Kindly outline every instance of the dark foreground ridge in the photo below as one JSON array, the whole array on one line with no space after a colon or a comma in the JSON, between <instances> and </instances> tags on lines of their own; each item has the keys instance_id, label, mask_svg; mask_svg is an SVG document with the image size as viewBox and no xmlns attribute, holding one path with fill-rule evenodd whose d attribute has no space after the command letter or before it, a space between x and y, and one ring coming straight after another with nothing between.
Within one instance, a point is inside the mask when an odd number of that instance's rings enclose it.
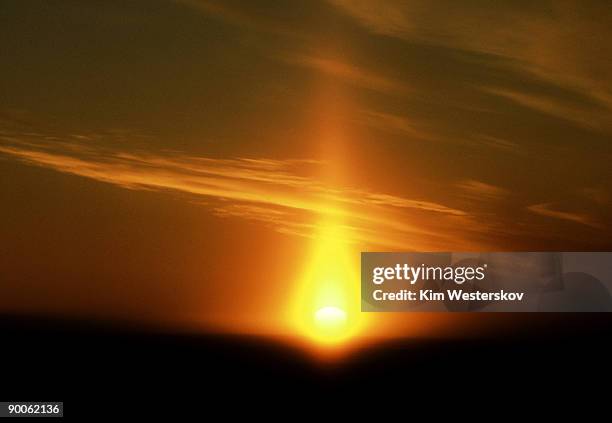
<instances>
[{"instance_id":1,"label":"dark foreground ridge","mask_svg":"<svg viewBox=\"0 0 612 423\"><path fill-rule=\"evenodd\" d=\"M491 386L520 384L524 396L528 390L553 385L564 386L570 378L607 380L612 362L612 348L609 339L612 334L611 317L605 314L523 316L525 330L505 330L484 339L404 340L383 343L355 353L335 363L321 363L303 350L275 341L255 337L157 333L151 331L100 323L18 318L4 315L0 321L0 334L2 341L2 400L42 400L65 401L65 416L92 413L114 415L109 406L139 415L138 408L149 415L152 406L164 412L184 411L192 407L213 407L228 402L239 408L251 403L264 404L289 401L315 405L320 401L341 399L360 404L357 398L378 401L391 394L407 397L414 391L442 393L469 389L488 392Z\"/></svg>"}]
</instances>

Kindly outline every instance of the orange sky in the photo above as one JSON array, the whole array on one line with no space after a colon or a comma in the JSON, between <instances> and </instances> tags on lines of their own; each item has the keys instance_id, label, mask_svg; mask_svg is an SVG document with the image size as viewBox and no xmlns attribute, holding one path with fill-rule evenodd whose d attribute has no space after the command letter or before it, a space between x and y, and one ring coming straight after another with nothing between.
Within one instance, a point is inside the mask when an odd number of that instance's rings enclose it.
<instances>
[{"instance_id":1,"label":"orange sky","mask_svg":"<svg viewBox=\"0 0 612 423\"><path fill-rule=\"evenodd\" d=\"M291 327L284 314L322 246L322 228L334 226L334 249L354 263L360 251L610 250L612 76L611 13L605 2L507 2L493 6L483 2L369 1L334 0L305 2L231 1L38 2L26 0L6 2L0 27L3 56L0 115L1 216L3 285L0 306L2 312L42 313L200 326L235 331L279 332ZM427 333L439 317L386 316L369 332Z\"/></svg>"}]
</instances>

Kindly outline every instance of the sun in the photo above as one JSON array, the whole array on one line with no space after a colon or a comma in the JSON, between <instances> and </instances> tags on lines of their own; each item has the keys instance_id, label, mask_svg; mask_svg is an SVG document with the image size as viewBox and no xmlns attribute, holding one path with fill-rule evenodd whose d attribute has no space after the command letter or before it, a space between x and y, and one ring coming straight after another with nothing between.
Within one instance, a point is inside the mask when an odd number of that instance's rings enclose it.
<instances>
[{"instance_id":1,"label":"sun","mask_svg":"<svg viewBox=\"0 0 612 423\"><path fill-rule=\"evenodd\" d=\"M347 321L347 315L344 310L333 306L328 306L318 309L314 314L315 323L323 335L326 334L329 336L339 336L345 328Z\"/></svg>"},{"instance_id":2,"label":"sun","mask_svg":"<svg viewBox=\"0 0 612 423\"><path fill-rule=\"evenodd\" d=\"M331 306L327 306L317 310L314 316L318 326L325 330L334 330L341 329L346 323L346 312L338 307Z\"/></svg>"},{"instance_id":3,"label":"sun","mask_svg":"<svg viewBox=\"0 0 612 423\"><path fill-rule=\"evenodd\" d=\"M362 325L362 318L360 308L360 289L358 269L359 253L348 243L347 229L339 225L327 224L319 226L313 243L311 255L304 270L298 280L298 289L293 303L290 308L290 318L293 329L303 336L323 345L336 345L345 342L356 335Z\"/></svg>"}]
</instances>

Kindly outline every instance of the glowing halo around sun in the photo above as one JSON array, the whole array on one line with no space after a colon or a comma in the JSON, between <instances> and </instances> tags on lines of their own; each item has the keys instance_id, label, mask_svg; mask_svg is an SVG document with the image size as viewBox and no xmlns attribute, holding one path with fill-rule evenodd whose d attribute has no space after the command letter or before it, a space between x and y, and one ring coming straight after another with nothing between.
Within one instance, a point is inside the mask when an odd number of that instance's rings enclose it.
<instances>
[{"instance_id":1,"label":"glowing halo around sun","mask_svg":"<svg viewBox=\"0 0 612 423\"><path fill-rule=\"evenodd\" d=\"M346 228L336 224L321 224L314 239L310 260L306 261L307 265L299 278L295 298L290 310L290 318L293 331L321 345L329 346L343 344L359 332L363 323L360 308L360 289L358 268L359 252L353 250L347 240Z\"/></svg>"}]
</instances>

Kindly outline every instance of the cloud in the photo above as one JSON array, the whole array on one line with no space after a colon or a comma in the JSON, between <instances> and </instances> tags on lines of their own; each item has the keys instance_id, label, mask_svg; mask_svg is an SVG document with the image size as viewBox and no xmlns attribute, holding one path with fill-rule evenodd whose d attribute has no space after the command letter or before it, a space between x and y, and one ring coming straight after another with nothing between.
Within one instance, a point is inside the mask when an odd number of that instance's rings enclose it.
<instances>
[{"instance_id":1,"label":"cloud","mask_svg":"<svg viewBox=\"0 0 612 423\"><path fill-rule=\"evenodd\" d=\"M592 227L599 228L603 227L599 223L595 222L591 217L585 214L581 214L562 211L552 209L550 203L542 203L528 206L527 209L531 212L539 215L573 222Z\"/></svg>"},{"instance_id":2,"label":"cloud","mask_svg":"<svg viewBox=\"0 0 612 423\"><path fill-rule=\"evenodd\" d=\"M434 3L423 0L391 0L383 2L372 0L328 0L332 5L373 34L397 38L408 43L443 47L460 54L497 66L496 74L510 73L521 77L527 84L483 88L528 107L591 129L612 131L612 64L607 58L612 55L612 44L604 42L612 37L612 30L609 24L609 9L594 2L565 1L552 4L515 2L483 4L479 2L466 3L449 0ZM547 95L538 90L544 86L550 91ZM502 77L497 77L498 82L509 83Z\"/></svg>"},{"instance_id":3,"label":"cloud","mask_svg":"<svg viewBox=\"0 0 612 423\"><path fill-rule=\"evenodd\" d=\"M439 204L426 201L411 200L386 194L367 193L363 192L359 199L354 201L355 202L365 204L371 204L404 208L418 209L420 210L441 213L456 216L464 216L468 213L462 211L444 206Z\"/></svg>"},{"instance_id":4,"label":"cloud","mask_svg":"<svg viewBox=\"0 0 612 423\"><path fill-rule=\"evenodd\" d=\"M303 237L312 237L316 230L316 224L313 222L306 221L291 209L281 208L265 205L256 205L247 203L245 204L230 204L218 206L213 209L213 213L220 217L226 217L239 218L262 223L281 233L291 235Z\"/></svg>"},{"instance_id":5,"label":"cloud","mask_svg":"<svg viewBox=\"0 0 612 423\"><path fill-rule=\"evenodd\" d=\"M355 121L379 130L406 136L412 139L432 139L433 135L423 129L423 125L412 121L404 116L364 109L356 115Z\"/></svg>"},{"instance_id":6,"label":"cloud","mask_svg":"<svg viewBox=\"0 0 612 423\"><path fill-rule=\"evenodd\" d=\"M283 36L305 36L299 32L294 25L293 27L283 22L272 19L267 19L259 14L251 12L242 8L234 6L227 2L223 2L211 0L174 0L175 3L188 7L197 12L203 15L208 16L235 26L272 34Z\"/></svg>"},{"instance_id":7,"label":"cloud","mask_svg":"<svg viewBox=\"0 0 612 423\"><path fill-rule=\"evenodd\" d=\"M476 141L475 139L477 145L482 145L505 152L517 154L521 153L521 147L516 143L502 138L485 135L480 135Z\"/></svg>"},{"instance_id":8,"label":"cloud","mask_svg":"<svg viewBox=\"0 0 612 423\"><path fill-rule=\"evenodd\" d=\"M605 189L604 187L586 187L581 190L582 195L592 201L598 204L603 205L609 204L610 200L610 191Z\"/></svg>"},{"instance_id":9,"label":"cloud","mask_svg":"<svg viewBox=\"0 0 612 423\"><path fill-rule=\"evenodd\" d=\"M129 152L101 147L94 143L83 144L74 138L50 143L44 139L11 137L3 136L4 144L0 146L0 153L26 163L115 185L125 189L180 192L204 201L208 199L219 200L216 204L209 205L218 216L239 217L260 222L273 227L280 232L309 237L318 221L331 219L351 228L347 242L359 242L386 246L436 249L443 242L459 244L464 241L456 238L456 219L469 219L467 212L424 199L414 199L349 187L331 186L316 177L317 169L326 164L313 160L242 158L222 159L190 156L174 153Z\"/></svg>"},{"instance_id":10,"label":"cloud","mask_svg":"<svg viewBox=\"0 0 612 423\"><path fill-rule=\"evenodd\" d=\"M507 99L521 106L558 118L572 122L587 129L604 130L610 126L609 120L611 117L609 111L604 109L603 113L595 108L578 105L574 102L568 101L556 96L548 96L539 94L507 89L482 87L484 91Z\"/></svg>"},{"instance_id":11,"label":"cloud","mask_svg":"<svg viewBox=\"0 0 612 423\"><path fill-rule=\"evenodd\" d=\"M378 72L361 67L338 59L304 54L299 55L287 55L283 57L287 63L312 69L337 78L348 84L367 89L384 93L396 95L406 94L411 91L409 86L405 82L384 76Z\"/></svg>"},{"instance_id":12,"label":"cloud","mask_svg":"<svg viewBox=\"0 0 612 423\"><path fill-rule=\"evenodd\" d=\"M413 47L420 46L421 51L430 51L429 46L443 46L436 54L445 55L451 73L459 60L470 62L472 66L485 68L473 71L486 77L471 82L482 85L472 87L590 130L612 132L612 68L605 58L612 54L610 48L595 40L610 39L612 32L601 18L592 11L598 8L570 1L549 6L505 3L494 7L477 3L463 4L449 0L434 4L423 0L398 1L350 0L327 0L336 15L347 16L370 33L402 40ZM432 92L418 83L424 75L410 73L410 69L396 69L398 77L379 72L371 63L381 63L376 59L365 65L332 55L319 54L325 38L320 34L327 29L317 20L302 18L290 8L277 8L276 13L252 5L210 0L176 0L192 9L242 28L276 35L280 38L292 40L291 45L263 42L260 47L272 57L293 65L306 67L334 77L350 85L394 96L408 96L433 99L442 94L437 100L448 105L456 103L466 108L475 106L444 91L444 81ZM384 56L389 40L380 39L375 43L385 48L370 53L378 59ZM430 56L432 64L441 59ZM402 65L402 60L392 60L396 64ZM454 81L461 82L461 75Z\"/></svg>"},{"instance_id":13,"label":"cloud","mask_svg":"<svg viewBox=\"0 0 612 423\"><path fill-rule=\"evenodd\" d=\"M462 191L464 196L472 199L487 200L498 200L507 196L509 193L506 189L479 181L475 180L467 179L457 183L456 187Z\"/></svg>"}]
</instances>

